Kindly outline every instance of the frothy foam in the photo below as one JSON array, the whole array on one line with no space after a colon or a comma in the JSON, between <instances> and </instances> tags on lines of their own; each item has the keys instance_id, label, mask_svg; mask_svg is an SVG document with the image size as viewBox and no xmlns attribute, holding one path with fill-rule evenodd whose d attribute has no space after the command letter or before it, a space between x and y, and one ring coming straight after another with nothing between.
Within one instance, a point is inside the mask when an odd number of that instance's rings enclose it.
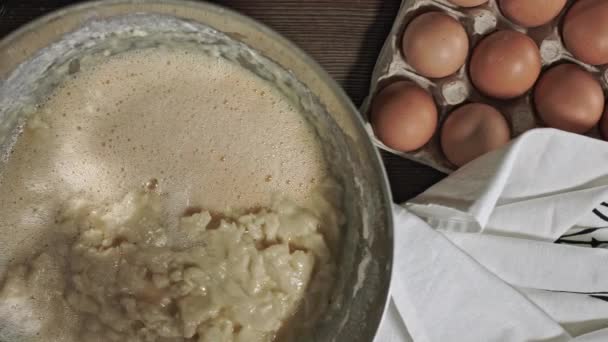
<instances>
[{"instance_id":1,"label":"frothy foam","mask_svg":"<svg viewBox=\"0 0 608 342\"><path fill-rule=\"evenodd\" d=\"M98 201L115 201L130 190L153 178L158 180L166 201L175 213L187 207L198 206L214 210L224 210L228 207L242 208L268 204L273 193L281 192L301 203L307 200L316 183L327 175L327 166L323 159L321 147L313 129L290 103L269 84L243 68L225 60L186 50L169 50L158 48L131 52L109 57L101 63L90 66L82 66L80 71L67 79L46 100L27 124L15 145L0 177L0 228L5 236L0 247L0 271L4 271L8 261L29 254L39 246L50 245L58 238L52 227L57 211L66 200L76 194Z\"/></svg>"}]
</instances>

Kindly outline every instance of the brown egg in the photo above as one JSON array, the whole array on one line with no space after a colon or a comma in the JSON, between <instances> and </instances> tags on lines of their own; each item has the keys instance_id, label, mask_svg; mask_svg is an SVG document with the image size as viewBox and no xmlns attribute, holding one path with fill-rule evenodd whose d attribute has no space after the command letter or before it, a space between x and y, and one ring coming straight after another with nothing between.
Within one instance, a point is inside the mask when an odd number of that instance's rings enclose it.
<instances>
[{"instance_id":1,"label":"brown egg","mask_svg":"<svg viewBox=\"0 0 608 342\"><path fill-rule=\"evenodd\" d=\"M450 2L456 5L464 7L473 7L478 6L484 4L488 2L488 0L447 0Z\"/></svg>"},{"instance_id":2,"label":"brown egg","mask_svg":"<svg viewBox=\"0 0 608 342\"><path fill-rule=\"evenodd\" d=\"M402 48L406 60L420 75L431 78L439 78L451 75L464 65L468 54L469 42L467 34L463 26L457 20L446 14L438 12L429 12L414 18L407 27L403 35Z\"/></svg>"},{"instance_id":3,"label":"brown egg","mask_svg":"<svg viewBox=\"0 0 608 342\"><path fill-rule=\"evenodd\" d=\"M453 164L457 166L461 166L478 157L488 152L501 147L509 142L510 138L510 128L508 123L502 114L494 108L488 105L480 103L471 103L458 108L449 115L443 124L440 138L443 151L447 159Z\"/></svg>"},{"instance_id":4,"label":"brown egg","mask_svg":"<svg viewBox=\"0 0 608 342\"><path fill-rule=\"evenodd\" d=\"M539 50L535 42L523 33L507 30L502 30L485 37L474 49L470 63L470 74L471 80L478 90L489 96L501 99L510 99L523 95L533 86L541 71L541 59Z\"/></svg>"},{"instance_id":5,"label":"brown egg","mask_svg":"<svg viewBox=\"0 0 608 342\"><path fill-rule=\"evenodd\" d=\"M427 91L412 83L404 81L398 81L381 90L374 100L371 109L371 122L377 136L384 144L393 149L406 152L420 148L430 140L436 130L438 117L436 106L432 97Z\"/></svg>"},{"instance_id":6,"label":"brown egg","mask_svg":"<svg viewBox=\"0 0 608 342\"><path fill-rule=\"evenodd\" d=\"M599 125L599 129L602 137L604 140L608 140L608 108L606 108Z\"/></svg>"},{"instance_id":7,"label":"brown egg","mask_svg":"<svg viewBox=\"0 0 608 342\"><path fill-rule=\"evenodd\" d=\"M525 27L537 27L548 23L552 20L557 17L566 4L566 0L499 0L499 5L503 14L509 19L519 25Z\"/></svg>"},{"instance_id":8,"label":"brown egg","mask_svg":"<svg viewBox=\"0 0 608 342\"><path fill-rule=\"evenodd\" d=\"M608 64L608 1L604 0L577 0L565 16L563 27L563 37L566 47L575 57L584 62L593 65L599 65Z\"/></svg>"},{"instance_id":9,"label":"brown egg","mask_svg":"<svg viewBox=\"0 0 608 342\"><path fill-rule=\"evenodd\" d=\"M543 74L535 88L534 99L536 110L539 116L547 126L576 133L584 133L590 130L600 120L604 107L604 95L601 85L591 74L574 64L561 64L550 69Z\"/></svg>"}]
</instances>

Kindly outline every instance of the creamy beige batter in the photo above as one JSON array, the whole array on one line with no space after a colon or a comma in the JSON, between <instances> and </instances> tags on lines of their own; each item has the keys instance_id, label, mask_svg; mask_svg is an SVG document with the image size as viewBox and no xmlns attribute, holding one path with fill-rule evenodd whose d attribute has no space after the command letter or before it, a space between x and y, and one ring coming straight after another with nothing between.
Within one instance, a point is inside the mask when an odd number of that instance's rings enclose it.
<instances>
[{"instance_id":1,"label":"creamy beige batter","mask_svg":"<svg viewBox=\"0 0 608 342\"><path fill-rule=\"evenodd\" d=\"M330 204L309 209L302 208L285 199L275 200L270 209L259 209L254 212L229 212L222 217L203 211L181 217L175 231L169 228L158 191L140 190L129 193L117 203L99 206L83 199L71 200L58 216L58 228L77 231L75 242L68 244L64 258L45 251L29 263L11 268L0 292L0 312L12 311L26 314L28 321L23 322L23 315L2 315L2 321L20 329L21 338L28 340L46 340L61 333L66 341L117 342L191 341L196 342L261 342L273 340L285 322L297 314L300 326L316 321L326 308L335 270L334 258L322 233L327 226L326 216L334 216L335 208Z\"/></svg>"},{"instance_id":2,"label":"creamy beige batter","mask_svg":"<svg viewBox=\"0 0 608 342\"><path fill-rule=\"evenodd\" d=\"M278 193L307 208L319 204L314 189L329 176L316 134L296 109L269 84L238 66L220 59L185 50L168 51L161 48L131 52L111 57L94 65L83 64L80 71L59 86L28 121L7 162L0 170L0 229L5 235L0 250L0 270L3 274L8 266L26 262L30 266L15 269L17 282L45 288L61 288L54 269L63 267L57 261L70 255L70 248L65 244L80 228L74 225L68 230L58 222L59 215L73 198L85 199L91 203L117 203L125 194L152 179L158 179L161 206L168 230L178 229L178 220L188 208L202 208L213 211L271 206L273 194ZM40 340L71 341L70 337L57 331L45 330L42 337L35 315L25 307L16 310L15 304L6 299L0 307L0 321L17 311L30 318L24 326L12 330L0 327L2 335L23 332ZM80 327L80 317L62 303L51 303L52 292L42 298L30 298L27 304L54 312L62 331ZM320 220L328 220L327 229L320 228L330 247L336 246L339 216L324 217ZM31 256L43 250L43 254L32 262ZM18 287L5 286L5 292Z\"/></svg>"},{"instance_id":3,"label":"creamy beige batter","mask_svg":"<svg viewBox=\"0 0 608 342\"><path fill-rule=\"evenodd\" d=\"M37 243L41 232L53 219L62 202L75 193L82 193L96 201L117 200L149 179L156 178L170 198L166 201L178 212L189 206L199 206L212 210L223 210L228 207L250 207L270 203L271 193L280 192L300 203L305 201L318 181L326 176L326 167L317 137L298 111L270 85L242 68L224 60L186 51L144 50L111 57L103 63L83 68L74 78L67 81L54 93L31 120L18 140L9 161L0 174L0 231L9 232L14 243L2 245L1 257L13 256L22 246Z\"/></svg>"}]
</instances>

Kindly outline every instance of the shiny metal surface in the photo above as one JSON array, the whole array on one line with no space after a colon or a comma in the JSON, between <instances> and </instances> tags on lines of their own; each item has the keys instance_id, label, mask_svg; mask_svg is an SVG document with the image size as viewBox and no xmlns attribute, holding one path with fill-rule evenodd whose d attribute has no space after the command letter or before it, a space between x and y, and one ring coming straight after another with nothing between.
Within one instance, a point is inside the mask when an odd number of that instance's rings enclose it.
<instances>
[{"instance_id":1,"label":"shiny metal surface","mask_svg":"<svg viewBox=\"0 0 608 342\"><path fill-rule=\"evenodd\" d=\"M22 63L36 57L42 49L59 40L66 34L74 31L92 20L104 20L136 13L146 13L164 15L202 24L224 33L234 40L245 44L280 66L284 72L296 78L306 90L298 89L292 91L305 111L322 111L323 113L310 113L321 139L330 147L328 159L334 162L333 169L345 189L346 199L344 203L348 223L344 233L343 249L339 263L340 273L330 309L326 316L308 336L302 336L302 340L329 341L371 341L376 332L387 302L391 271L393 244L391 200L386 176L378 154L366 132L357 110L341 89L320 66L294 45L273 31L258 22L218 6L198 2L174 1L141 1L112 0L100 2L92 2L66 8L41 18L16 31L0 42L0 92ZM0 110L0 126L13 126L10 116Z\"/></svg>"}]
</instances>

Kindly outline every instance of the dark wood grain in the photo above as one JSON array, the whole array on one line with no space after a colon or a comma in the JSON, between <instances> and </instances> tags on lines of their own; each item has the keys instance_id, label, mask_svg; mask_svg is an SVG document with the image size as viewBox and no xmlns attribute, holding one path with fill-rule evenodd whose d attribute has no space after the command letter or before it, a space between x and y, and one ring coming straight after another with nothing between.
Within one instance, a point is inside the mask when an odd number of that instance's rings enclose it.
<instances>
[{"instance_id":1,"label":"dark wood grain","mask_svg":"<svg viewBox=\"0 0 608 342\"><path fill-rule=\"evenodd\" d=\"M213 2L229 7L265 23L297 44L319 62L341 85L357 106L361 104L369 89L369 80L376 58L389 31L400 4L400 0L217 0ZM419 164L405 160L383 152L383 157L389 177L395 201L401 202L419 193L443 177L441 173ZM36 17L75 2L68 0L0 0L0 38L21 25Z\"/></svg>"}]
</instances>

